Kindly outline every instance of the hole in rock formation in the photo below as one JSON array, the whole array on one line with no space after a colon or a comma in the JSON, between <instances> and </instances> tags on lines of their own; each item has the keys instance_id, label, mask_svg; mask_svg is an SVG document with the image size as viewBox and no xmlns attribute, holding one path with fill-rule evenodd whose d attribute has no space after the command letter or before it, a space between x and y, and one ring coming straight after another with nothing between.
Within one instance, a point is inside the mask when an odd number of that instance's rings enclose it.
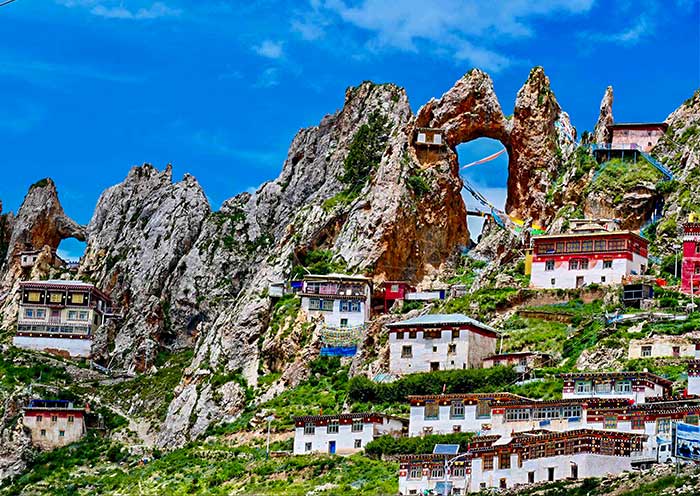
<instances>
[{"instance_id":1,"label":"hole in rock formation","mask_svg":"<svg viewBox=\"0 0 700 496\"><path fill-rule=\"evenodd\" d=\"M79 262L85 251L87 246L86 242L80 241L74 238L66 238L61 241L56 251L56 252L65 262Z\"/></svg>"}]
</instances>

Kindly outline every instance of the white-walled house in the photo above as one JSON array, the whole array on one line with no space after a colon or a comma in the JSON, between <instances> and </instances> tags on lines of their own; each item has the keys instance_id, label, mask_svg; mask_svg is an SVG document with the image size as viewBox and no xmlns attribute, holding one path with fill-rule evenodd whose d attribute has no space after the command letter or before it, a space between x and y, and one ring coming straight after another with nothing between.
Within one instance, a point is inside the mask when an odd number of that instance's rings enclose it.
<instances>
[{"instance_id":1,"label":"white-walled house","mask_svg":"<svg viewBox=\"0 0 700 496\"><path fill-rule=\"evenodd\" d=\"M481 368L483 358L494 354L499 333L491 327L462 314L429 314L398 322L388 324L390 356L389 373L397 375L430 371L475 368Z\"/></svg>"},{"instance_id":2,"label":"white-walled house","mask_svg":"<svg viewBox=\"0 0 700 496\"><path fill-rule=\"evenodd\" d=\"M490 436L473 438L469 450L456 459L450 458L448 473L445 478L445 457L441 455L405 455L399 457L399 495L423 494L426 490L433 491L446 480L451 494L463 494L491 489L508 489L516 486L540 482L603 476L609 474L617 474L632 469L636 462L638 453L643 452L646 435L636 434L581 429L567 432L554 432L540 430L515 434L511 437Z\"/></svg>"},{"instance_id":3,"label":"white-walled house","mask_svg":"<svg viewBox=\"0 0 700 496\"><path fill-rule=\"evenodd\" d=\"M700 396L700 360L690 360L688 366L688 381L687 392L689 395L693 395Z\"/></svg>"},{"instance_id":4,"label":"white-walled house","mask_svg":"<svg viewBox=\"0 0 700 496\"><path fill-rule=\"evenodd\" d=\"M672 381L648 372L600 372L596 373L582 372L562 374L560 376L564 381L562 395L563 399L574 398L618 398L627 399L634 403L644 403L649 398L655 398L670 396Z\"/></svg>"},{"instance_id":5,"label":"white-walled house","mask_svg":"<svg viewBox=\"0 0 700 496\"><path fill-rule=\"evenodd\" d=\"M456 432L489 432L492 428L492 409L497 408L501 405L516 401L526 400L527 399L511 393L470 393L466 394L418 395L409 396L410 407L409 428L409 437L437 434L450 434Z\"/></svg>"},{"instance_id":6,"label":"white-walled house","mask_svg":"<svg viewBox=\"0 0 700 496\"><path fill-rule=\"evenodd\" d=\"M576 288L591 284L620 284L625 276L645 274L648 266L648 241L632 231L613 231L600 230L589 232L575 232L563 234L537 236L533 240L533 254L530 284L532 288L559 289Z\"/></svg>"},{"instance_id":7,"label":"white-walled house","mask_svg":"<svg viewBox=\"0 0 700 496\"><path fill-rule=\"evenodd\" d=\"M370 319L371 295L371 280L362 276L338 274L329 274L325 275L305 275L300 295L301 299L301 308L310 319L321 316L328 327L335 328L356 327L364 325Z\"/></svg>"},{"instance_id":8,"label":"white-walled house","mask_svg":"<svg viewBox=\"0 0 700 496\"><path fill-rule=\"evenodd\" d=\"M378 413L346 413L348 414L303 416L294 418L295 428L294 447L293 451L295 455L302 454L322 453L333 454L350 454L362 451L369 442L382 435L403 436L407 422L405 419Z\"/></svg>"},{"instance_id":9,"label":"white-walled house","mask_svg":"<svg viewBox=\"0 0 700 496\"><path fill-rule=\"evenodd\" d=\"M696 337L665 335L654 335L644 338L630 340L629 344L628 359L651 358L668 357L677 358L681 357L694 358L700 358L700 340Z\"/></svg>"}]
</instances>

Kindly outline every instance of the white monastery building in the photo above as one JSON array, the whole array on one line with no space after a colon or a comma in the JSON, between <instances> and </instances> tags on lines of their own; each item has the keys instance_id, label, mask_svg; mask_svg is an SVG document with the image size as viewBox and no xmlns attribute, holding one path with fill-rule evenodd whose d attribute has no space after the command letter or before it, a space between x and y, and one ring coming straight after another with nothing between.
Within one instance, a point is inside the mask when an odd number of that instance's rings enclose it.
<instances>
[{"instance_id":1,"label":"white monastery building","mask_svg":"<svg viewBox=\"0 0 700 496\"><path fill-rule=\"evenodd\" d=\"M590 398L612 398L625 399L635 403L644 403L650 398L670 397L673 382L669 380L647 372L602 372L598 373L576 372L559 375L564 381L562 395L563 399Z\"/></svg>"},{"instance_id":2,"label":"white monastery building","mask_svg":"<svg viewBox=\"0 0 700 496\"><path fill-rule=\"evenodd\" d=\"M537 288L576 288L591 284L620 284L624 277L632 275L644 275L648 266L648 241L631 231L608 230L602 225L592 221L588 223L579 223L570 233L562 234L536 236L533 240L533 253L530 286Z\"/></svg>"},{"instance_id":3,"label":"white monastery building","mask_svg":"<svg viewBox=\"0 0 700 496\"><path fill-rule=\"evenodd\" d=\"M389 372L396 375L443 370L474 368L481 368L483 359L494 354L496 349L496 344L500 334L491 327L462 314L429 314L399 322L387 324L389 335L390 361Z\"/></svg>"},{"instance_id":4,"label":"white monastery building","mask_svg":"<svg viewBox=\"0 0 700 496\"><path fill-rule=\"evenodd\" d=\"M336 274L310 275L305 276L300 294L301 298L301 308L309 318L322 317L326 325L331 328L358 327L363 325L370 319L371 295L372 288L371 280L363 276Z\"/></svg>"},{"instance_id":5,"label":"white monastery building","mask_svg":"<svg viewBox=\"0 0 700 496\"><path fill-rule=\"evenodd\" d=\"M303 416L294 418L295 426L294 446L293 451L295 455L316 453L339 454L345 455L362 451L369 442L382 435L403 436L407 421L397 417L382 414L370 413L347 413L349 414Z\"/></svg>"}]
</instances>

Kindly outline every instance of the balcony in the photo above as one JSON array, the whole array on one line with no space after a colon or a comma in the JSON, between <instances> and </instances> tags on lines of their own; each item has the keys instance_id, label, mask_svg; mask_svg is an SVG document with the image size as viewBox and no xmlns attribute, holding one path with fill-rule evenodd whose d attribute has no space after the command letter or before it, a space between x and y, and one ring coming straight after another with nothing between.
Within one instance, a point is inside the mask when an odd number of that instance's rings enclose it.
<instances>
[{"instance_id":1,"label":"balcony","mask_svg":"<svg viewBox=\"0 0 700 496\"><path fill-rule=\"evenodd\" d=\"M600 143L598 144L592 144L590 148L594 151L601 150L631 150L642 151L643 147L635 143Z\"/></svg>"}]
</instances>

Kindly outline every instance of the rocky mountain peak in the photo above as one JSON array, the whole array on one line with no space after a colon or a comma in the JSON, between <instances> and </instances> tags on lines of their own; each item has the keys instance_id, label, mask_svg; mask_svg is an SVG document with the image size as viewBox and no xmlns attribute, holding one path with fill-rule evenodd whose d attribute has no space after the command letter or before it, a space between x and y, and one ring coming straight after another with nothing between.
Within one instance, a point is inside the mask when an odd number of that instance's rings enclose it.
<instances>
[{"instance_id":1,"label":"rocky mountain peak","mask_svg":"<svg viewBox=\"0 0 700 496\"><path fill-rule=\"evenodd\" d=\"M610 141L611 137L607 126L612 125L614 121L613 116L613 86L608 86L601 101L600 106L599 116L594 128L593 135L593 143L606 143Z\"/></svg>"}]
</instances>

